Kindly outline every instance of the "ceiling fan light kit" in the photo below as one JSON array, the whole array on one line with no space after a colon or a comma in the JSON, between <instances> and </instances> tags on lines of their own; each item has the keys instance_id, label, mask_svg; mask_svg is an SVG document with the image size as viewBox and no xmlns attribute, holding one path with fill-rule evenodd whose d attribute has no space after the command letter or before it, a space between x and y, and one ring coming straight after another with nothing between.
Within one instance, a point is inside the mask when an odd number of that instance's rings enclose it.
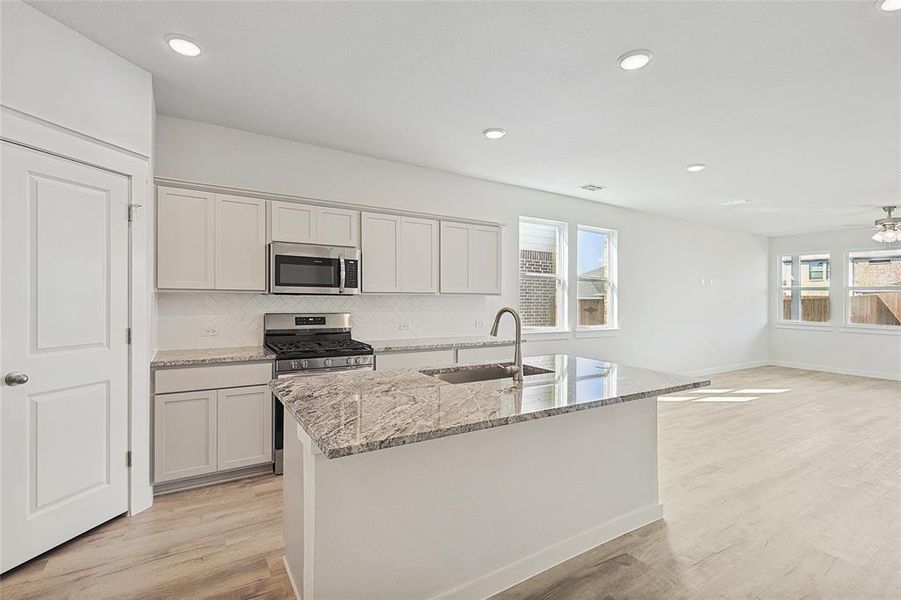
<instances>
[{"instance_id":1,"label":"ceiling fan light kit","mask_svg":"<svg viewBox=\"0 0 901 600\"><path fill-rule=\"evenodd\" d=\"M886 217L875 221L876 232L872 235L871 239L877 242L890 244L901 240L901 217L893 217L892 214L897 206L885 206L881 208L886 212Z\"/></svg>"}]
</instances>

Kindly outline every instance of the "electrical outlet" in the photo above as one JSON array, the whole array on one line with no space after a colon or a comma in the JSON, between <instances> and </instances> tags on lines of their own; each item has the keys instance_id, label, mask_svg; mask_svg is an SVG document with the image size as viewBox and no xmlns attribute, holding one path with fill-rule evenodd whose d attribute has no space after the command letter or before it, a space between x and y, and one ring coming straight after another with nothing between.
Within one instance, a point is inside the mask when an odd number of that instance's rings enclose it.
<instances>
[{"instance_id":1,"label":"electrical outlet","mask_svg":"<svg viewBox=\"0 0 901 600\"><path fill-rule=\"evenodd\" d=\"M411 329L412 327L411 322L407 321L402 321L400 322L399 323L399 330L403 331L407 331Z\"/></svg>"},{"instance_id":2,"label":"electrical outlet","mask_svg":"<svg viewBox=\"0 0 901 600\"><path fill-rule=\"evenodd\" d=\"M480 319L476 319L475 322L475 327L480 329L486 327L486 323L484 320Z\"/></svg>"},{"instance_id":3,"label":"electrical outlet","mask_svg":"<svg viewBox=\"0 0 901 600\"><path fill-rule=\"evenodd\" d=\"M213 337L219 335L219 330L214 327L205 327L200 334L204 337Z\"/></svg>"}]
</instances>

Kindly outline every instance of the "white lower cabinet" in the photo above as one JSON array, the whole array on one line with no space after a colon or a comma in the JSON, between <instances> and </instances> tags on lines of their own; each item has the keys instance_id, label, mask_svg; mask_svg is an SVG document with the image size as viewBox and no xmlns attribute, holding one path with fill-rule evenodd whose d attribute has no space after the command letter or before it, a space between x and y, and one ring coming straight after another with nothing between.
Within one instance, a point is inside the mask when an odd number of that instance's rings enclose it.
<instances>
[{"instance_id":1,"label":"white lower cabinet","mask_svg":"<svg viewBox=\"0 0 901 600\"><path fill-rule=\"evenodd\" d=\"M218 440L217 461L218 470L226 470L270 462L272 457L272 397L267 385L218 390L218 411L217 420Z\"/></svg>"},{"instance_id":2,"label":"white lower cabinet","mask_svg":"<svg viewBox=\"0 0 901 600\"><path fill-rule=\"evenodd\" d=\"M217 443L217 421L216 416L217 390L202 390L198 391L155 395L154 411L154 481L157 483L212 473L218 470Z\"/></svg>"},{"instance_id":3,"label":"white lower cabinet","mask_svg":"<svg viewBox=\"0 0 901 600\"><path fill-rule=\"evenodd\" d=\"M156 394L154 400L154 483L161 483L272 462L272 397L267 384L243 387Z\"/></svg>"}]
</instances>

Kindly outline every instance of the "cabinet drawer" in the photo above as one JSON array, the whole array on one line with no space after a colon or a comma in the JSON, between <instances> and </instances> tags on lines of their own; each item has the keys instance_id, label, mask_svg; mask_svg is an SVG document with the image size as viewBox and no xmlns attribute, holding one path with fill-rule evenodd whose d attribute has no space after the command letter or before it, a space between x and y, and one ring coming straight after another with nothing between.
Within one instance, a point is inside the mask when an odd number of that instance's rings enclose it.
<instances>
[{"instance_id":1,"label":"cabinet drawer","mask_svg":"<svg viewBox=\"0 0 901 600\"><path fill-rule=\"evenodd\" d=\"M213 366L160 369L155 372L155 394L161 394L197 390L259 385L268 383L272 378L272 362L256 362Z\"/></svg>"},{"instance_id":2,"label":"cabinet drawer","mask_svg":"<svg viewBox=\"0 0 901 600\"><path fill-rule=\"evenodd\" d=\"M399 352L383 353L376 355L376 370L382 371L396 369L412 368L441 367L453 365L456 361L456 354L454 349L446 350L411 352Z\"/></svg>"}]
</instances>

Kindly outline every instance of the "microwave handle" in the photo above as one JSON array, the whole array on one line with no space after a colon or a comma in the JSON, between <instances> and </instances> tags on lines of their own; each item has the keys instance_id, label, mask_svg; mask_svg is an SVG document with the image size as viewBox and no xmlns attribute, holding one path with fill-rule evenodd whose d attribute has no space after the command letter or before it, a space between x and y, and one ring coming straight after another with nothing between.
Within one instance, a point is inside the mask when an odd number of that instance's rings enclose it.
<instances>
[{"instance_id":1,"label":"microwave handle","mask_svg":"<svg viewBox=\"0 0 901 600\"><path fill-rule=\"evenodd\" d=\"M344 293L345 289L346 275L345 260L343 254L339 254L340 273L339 286L339 293Z\"/></svg>"}]
</instances>

